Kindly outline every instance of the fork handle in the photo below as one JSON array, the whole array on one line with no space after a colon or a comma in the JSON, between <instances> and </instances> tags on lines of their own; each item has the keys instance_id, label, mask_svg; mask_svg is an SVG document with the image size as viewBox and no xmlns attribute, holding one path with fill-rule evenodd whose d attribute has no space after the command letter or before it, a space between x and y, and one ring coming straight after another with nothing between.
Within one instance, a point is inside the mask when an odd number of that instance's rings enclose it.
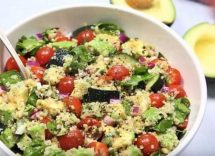
<instances>
[{"instance_id":1,"label":"fork handle","mask_svg":"<svg viewBox=\"0 0 215 156\"><path fill-rule=\"evenodd\" d=\"M30 77L28 72L20 59L18 55L14 49L10 42L3 32L3 31L0 30L0 38L2 41L4 45L7 49L10 54L14 59L16 62L24 78L24 79L28 79Z\"/></svg>"}]
</instances>

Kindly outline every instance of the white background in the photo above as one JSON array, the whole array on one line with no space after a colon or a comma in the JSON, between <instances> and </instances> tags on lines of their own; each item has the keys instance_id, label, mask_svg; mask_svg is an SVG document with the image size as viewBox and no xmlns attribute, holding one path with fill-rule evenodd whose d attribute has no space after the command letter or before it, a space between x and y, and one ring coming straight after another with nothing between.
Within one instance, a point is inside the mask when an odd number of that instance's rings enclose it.
<instances>
[{"instance_id":1,"label":"white background","mask_svg":"<svg viewBox=\"0 0 215 156\"><path fill-rule=\"evenodd\" d=\"M30 16L34 14L47 9L64 5L69 5L81 3L89 3L104 4L108 4L110 0L0 0L0 26L6 31L10 29L13 25ZM184 151L179 155L184 156L211 156L215 155L215 82L213 83L208 83L208 99L207 106L204 118L199 130L194 138ZM186 30L195 24L206 21L214 23L215 20L213 16L213 11L207 7L201 4L197 4L197 3L186 0L173 0L175 4L177 11L177 17L175 22L172 27L178 34L182 36Z\"/></svg>"}]
</instances>

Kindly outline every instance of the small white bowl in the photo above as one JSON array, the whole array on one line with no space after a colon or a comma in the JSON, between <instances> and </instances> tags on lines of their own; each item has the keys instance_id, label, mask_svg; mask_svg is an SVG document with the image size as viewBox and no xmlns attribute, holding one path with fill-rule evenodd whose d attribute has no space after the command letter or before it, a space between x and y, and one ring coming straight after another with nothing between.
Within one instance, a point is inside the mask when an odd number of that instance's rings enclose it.
<instances>
[{"instance_id":1,"label":"small white bowl","mask_svg":"<svg viewBox=\"0 0 215 156\"><path fill-rule=\"evenodd\" d=\"M205 109L207 97L207 92L205 78L200 66L192 50L184 42L181 37L180 37L167 26L147 16L136 11L125 8L121 8L113 6L93 5L82 5L78 6L66 6L46 11L38 14L18 24L7 33L10 40L14 45L22 35L31 35L42 31L48 27L59 27L66 31L72 31L81 26L87 23L90 24L100 21L109 21L117 24L122 27L129 36L133 37L137 37L147 42L152 44L160 50L173 66L179 69L183 77L185 89L191 101L191 113L189 118L189 122L186 135L183 138L178 146L169 155L177 155L183 148L187 146L197 131L199 127L203 117ZM4 152L8 155L13 155L15 154L0 142L1 155L5 155L1 152ZM0 61L4 64L8 54L3 52L0 57ZM0 45L0 51L3 51L2 45ZM1 66L3 70L3 65L1 65Z\"/></svg>"}]
</instances>

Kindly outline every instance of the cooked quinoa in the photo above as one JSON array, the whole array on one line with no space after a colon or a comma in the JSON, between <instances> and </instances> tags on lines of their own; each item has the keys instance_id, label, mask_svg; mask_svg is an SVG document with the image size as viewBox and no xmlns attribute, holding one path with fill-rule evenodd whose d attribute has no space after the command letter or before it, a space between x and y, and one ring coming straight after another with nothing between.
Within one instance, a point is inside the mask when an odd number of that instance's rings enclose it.
<instances>
[{"instance_id":1,"label":"cooked quinoa","mask_svg":"<svg viewBox=\"0 0 215 156\"><path fill-rule=\"evenodd\" d=\"M155 47L145 42L138 38L129 38L123 30L117 25L110 23L98 23L79 28L73 32L63 32L58 28L49 28L35 37L34 36L28 37L24 36L19 39L16 46L16 50L26 61L26 67L31 73L31 78L27 80L23 80L22 76L15 66L9 69L6 65L6 71L0 74L0 140L17 155L30 156L121 156L166 155L176 148L186 131L186 127L190 111L190 103L182 84L182 76L178 70L170 65L166 58ZM72 33L72 37L67 35Z\"/></svg>"}]
</instances>

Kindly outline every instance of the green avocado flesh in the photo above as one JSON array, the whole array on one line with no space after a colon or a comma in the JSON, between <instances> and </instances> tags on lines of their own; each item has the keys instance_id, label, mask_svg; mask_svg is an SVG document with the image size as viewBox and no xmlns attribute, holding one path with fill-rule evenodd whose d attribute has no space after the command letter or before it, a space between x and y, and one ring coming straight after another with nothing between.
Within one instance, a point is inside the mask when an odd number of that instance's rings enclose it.
<instances>
[{"instance_id":1,"label":"green avocado flesh","mask_svg":"<svg viewBox=\"0 0 215 156\"><path fill-rule=\"evenodd\" d=\"M187 42L193 49L195 52L204 71L206 77L213 78L215 78L215 25L207 23L201 23L195 26L190 29L185 33L184 38Z\"/></svg>"},{"instance_id":2,"label":"green avocado flesh","mask_svg":"<svg viewBox=\"0 0 215 156\"><path fill-rule=\"evenodd\" d=\"M154 0L153 6L149 8L145 9L138 9L138 11L139 11L146 14L151 16L155 18L168 25L171 25L175 20L176 16L176 12L175 7L172 0ZM130 8L132 7L127 4L126 0L110 0L112 4L120 6L130 7Z\"/></svg>"}]
</instances>

